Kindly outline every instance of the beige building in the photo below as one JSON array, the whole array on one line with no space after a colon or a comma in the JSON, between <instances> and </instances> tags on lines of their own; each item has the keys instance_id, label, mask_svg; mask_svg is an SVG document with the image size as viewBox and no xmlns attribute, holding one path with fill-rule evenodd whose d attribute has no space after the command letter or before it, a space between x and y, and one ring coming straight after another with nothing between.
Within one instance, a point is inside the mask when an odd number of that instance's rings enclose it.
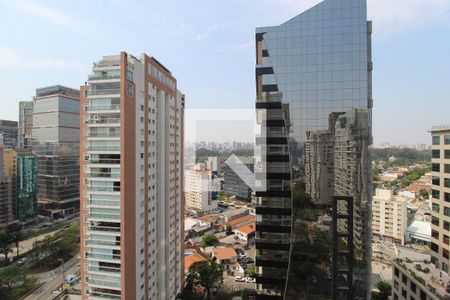
<instances>
[{"instance_id":1,"label":"beige building","mask_svg":"<svg viewBox=\"0 0 450 300\"><path fill-rule=\"evenodd\" d=\"M206 214L214 212L217 210L218 203L217 196L214 196L218 193L213 190L214 180L215 176L212 170L207 168L202 164L196 164L192 170L185 171L185 191L186 207L201 211Z\"/></svg>"},{"instance_id":2,"label":"beige building","mask_svg":"<svg viewBox=\"0 0 450 300\"><path fill-rule=\"evenodd\" d=\"M394 196L392 190L376 189L376 194L373 198L372 205L372 229L373 235L378 237L383 240L387 240L404 245L407 226L407 198L399 196Z\"/></svg>"},{"instance_id":3,"label":"beige building","mask_svg":"<svg viewBox=\"0 0 450 300\"><path fill-rule=\"evenodd\" d=\"M87 85L82 87L81 94L80 166L81 182L81 286L83 299L147 299L155 300L164 299L173 300L184 287L183 248L184 240L183 146L184 95L177 90L177 82L169 70L154 58L143 54L139 59L122 51L119 55L105 57L93 65L93 71L89 77Z\"/></svg>"},{"instance_id":4,"label":"beige building","mask_svg":"<svg viewBox=\"0 0 450 300\"><path fill-rule=\"evenodd\" d=\"M433 127L430 131L432 138L432 189L431 193L432 209L431 256L432 262L440 269L447 273L449 272L450 234L450 125Z\"/></svg>"}]
</instances>

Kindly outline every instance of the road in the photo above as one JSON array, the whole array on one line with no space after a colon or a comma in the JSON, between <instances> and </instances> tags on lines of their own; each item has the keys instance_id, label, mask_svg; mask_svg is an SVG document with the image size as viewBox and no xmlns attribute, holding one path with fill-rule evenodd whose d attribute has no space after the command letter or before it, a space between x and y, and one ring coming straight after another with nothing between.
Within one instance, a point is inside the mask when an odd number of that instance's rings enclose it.
<instances>
[{"instance_id":1,"label":"road","mask_svg":"<svg viewBox=\"0 0 450 300\"><path fill-rule=\"evenodd\" d=\"M44 283L41 287L24 299L26 300L52 300L52 291L56 290L63 282L65 279L63 281L62 266L48 272L32 275L37 278L38 278L39 282ZM65 275L74 274L80 269L78 265L79 261L79 256L75 256L75 257L66 262L64 266L65 268Z\"/></svg>"}]
</instances>

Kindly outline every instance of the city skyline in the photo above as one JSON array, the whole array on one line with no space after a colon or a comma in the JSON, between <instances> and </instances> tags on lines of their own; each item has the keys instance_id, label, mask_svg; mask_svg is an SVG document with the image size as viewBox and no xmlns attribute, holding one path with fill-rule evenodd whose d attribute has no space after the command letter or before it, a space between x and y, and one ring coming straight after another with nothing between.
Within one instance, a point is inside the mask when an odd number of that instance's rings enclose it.
<instances>
[{"instance_id":1,"label":"city skyline","mask_svg":"<svg viewBox=\"0 0 450 300\"><path fill-rule=\"evenodd\" d=\"M115 25L118 10L127 6L112 0L89 4L90 10L86 11L82 2L76 5L63 4L52 1L44 1L37 4L30 1L0 1L2 26L5 38L0 44L0 66L3 92L0 101L4 106L0 114L0 118L18 120L19 101L30 100L36 88L60 83L75 88L83 84L94 60L105 53L116 53L123 50L138 54L152 50L151 54L173 63L173 69L184 81L180 87L190 96L189 107L244 107L251 108L255 97L251 79L253 75L254 47L253 37L254 27L280 23L321 1L276 1L266 0L259 5L253 0L242 3L235 1L224 4L201 2L190 4L179 2L171 3L155 2L152 6L144 5L140 0L131 2L143 8L135 13L148 15L146 27L134 22L132 16L125 16L126 26ZM445 97L448 91L444 81L446 68L450 63L446 54L450 48L450 41L439 38L450 33L450 2L445 0L427 1L421 0L405 1L369 0L369 19L374 20L374 59L377 63L374 67L374 100L374 144L385 142L400 144L429 143L428 129L435 124L447 123L445 112L450 106ZM64 35L69 42L82 38L91 41L89 49L80 48L73 42L62 44L59 37ZM427 108L430 101L441 106L441 110L433 112ZM15 24L15 35L7 34L8 24ZM174 20L166 20L161 16L170 11ZM152 47L150 40L159 39L158 47ZM142 32L149 38L142 40L137 38ZM101 10L111 12L100 16L96 13ZM217 65L221 68L209 68L202 65ZM274 13L268 14L260 13L266 10ZM243 71L235 72L237 68Z\"/></svg>"}]
</instances>

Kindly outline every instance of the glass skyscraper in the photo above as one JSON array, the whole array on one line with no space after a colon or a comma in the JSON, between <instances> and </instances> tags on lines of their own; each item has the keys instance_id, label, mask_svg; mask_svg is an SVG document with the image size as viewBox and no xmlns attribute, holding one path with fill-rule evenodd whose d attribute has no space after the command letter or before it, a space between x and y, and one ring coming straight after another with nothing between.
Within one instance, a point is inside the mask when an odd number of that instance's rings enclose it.
<instances>
[{"instance_id":1,"label":"glass skyscraper","mask_svg":"<svg viewBox=\"0 0 450 300\"><path fill-rule=\"evenodd\" d=\"M366 0L326 0L279 26L256 28L256 35L256 109L265 113L262 123L266 130L266 137L259 139L266 169L267 191L255 193L258 198L256 231L258 299L370 299L371 221L371 178L369 146L372 142L371 121L372 96L371 79L371 23L367 21L367 9Z\"/></svg>"}]
</instances>

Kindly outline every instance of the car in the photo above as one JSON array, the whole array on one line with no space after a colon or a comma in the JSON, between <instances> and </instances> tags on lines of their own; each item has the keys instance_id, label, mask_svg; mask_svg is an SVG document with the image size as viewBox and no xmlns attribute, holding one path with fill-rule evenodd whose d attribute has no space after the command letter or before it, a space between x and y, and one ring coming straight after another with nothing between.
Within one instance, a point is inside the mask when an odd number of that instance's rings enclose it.
<instances>
[{"instance_id":1,"label":"car","mask_svg":"<svg viewBox=\"0 0 450 300\"><path fill-rule=\"evenodd\" d=\"M248 264L254 263L254 260L252 258L248 257L245 259L243 260Z\"/></svg>"},{"instance_id":2,"label":"car","mask_svg":"<svg viewBox=\"0 0 450 300\"><path fill-rule=\"evenodd\" d=\"M251 277L247 277L246 280L247 283L256 283L256 279Z\"/></svg>"},{"instance_id":3,"label":"car","mask_svg":"<svg viewBox=\"0 0 450 300\"><path fill-rule=\"evenodd\" d=\"M236 276L235 279L236 282L245 282L245 279L244 278L240 276Z\"/></svg>"},{"instance_id":4,"label":"car","mask_svg":"<svg viewBox=\"0 0 450 300\"><path fill-rule=\"evenodd\" d=\"M19 261L18 259L17 265L22 265L29 260L25 257L21 258Z\"/></svg>"}]
</instances>

